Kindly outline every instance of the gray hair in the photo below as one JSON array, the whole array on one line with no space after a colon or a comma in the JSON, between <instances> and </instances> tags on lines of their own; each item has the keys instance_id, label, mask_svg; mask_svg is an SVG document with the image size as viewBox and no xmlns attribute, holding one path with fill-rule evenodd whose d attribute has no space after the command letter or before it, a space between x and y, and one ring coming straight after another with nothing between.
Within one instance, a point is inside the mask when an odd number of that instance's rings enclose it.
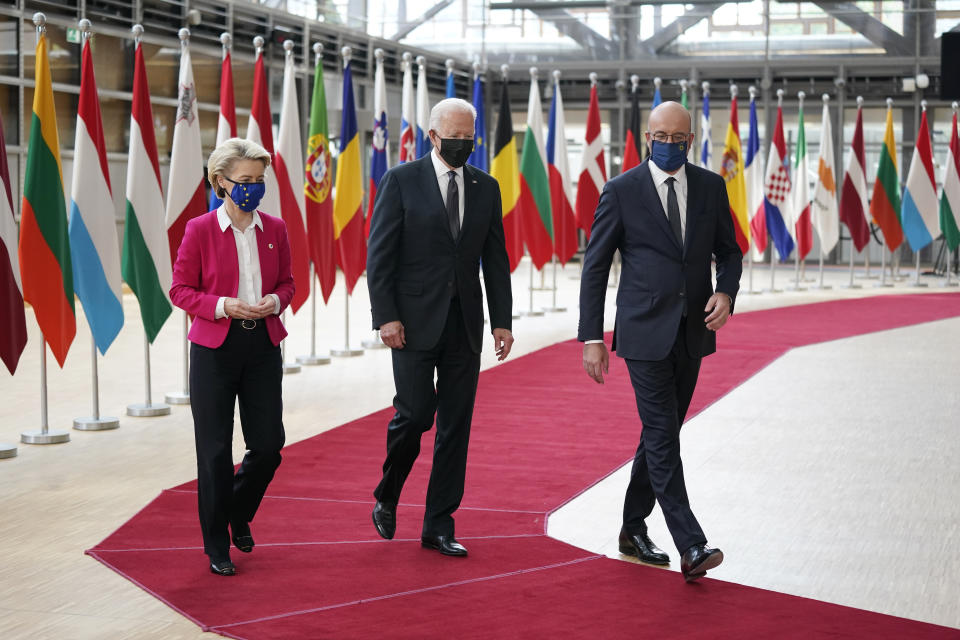
<instances>
[{"instance_id":1,"label":"gray hair","mask_svg":"<svg viewBox=\"0 0 960 640\"><path fill-rule=\"evenodd\" d=\"M434 130L438 130L440 123L449 113L456 111L470 112L475 122L477 117L477 112L471 103L465 100L457 98L447 98L437 103L431 110L429 121L429 129Z\"/></svg>"},{"instance_id":2,"label":"gray hair","mask_svg":"<svg viewBox=\"0 0 960 640\"><path fill-rule=\"evenodd\" d=\"M223 198L226 191L218 185L217 177L226 174L237 160L249 159L261 161L266 169L271 163L271 156L261 145L245 139L237 138L231 138L218 145L210 155L207 165L207 178L217 196Z\"/></svg>"}]
</instances>

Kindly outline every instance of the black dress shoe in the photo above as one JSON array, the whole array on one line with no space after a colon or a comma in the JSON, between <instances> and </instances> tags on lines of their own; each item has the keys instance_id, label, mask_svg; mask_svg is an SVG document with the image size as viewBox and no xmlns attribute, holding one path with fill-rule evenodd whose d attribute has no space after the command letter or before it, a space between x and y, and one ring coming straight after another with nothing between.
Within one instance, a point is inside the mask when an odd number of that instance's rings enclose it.
<instances>
[{"instance_id":1,"label":"black dress shoe","mask_svg":"<svg viewBox=\"0 0 960 640\"><path fill-rule=\"evenodd\" d=\"M396 505L391 505L378 501L375 506L372 513L372 518L378 533L382 538L388 539L393 539L396 528Z\"/></svg>"},{"instance_id":2,"label":"black dress shoe","mask_svg":"<svg viewBox=\"0 0 960 640\"><path fill-rule=\"evenodd\" d=\"M210 560L210 571L215 574L222 576L232 576L236 574L236 567L229 559L223 560Z\"/></svg>"},{"instance_id":3,"label":"black dress shoe","mask_svg":"<svg viewBox=\"0 0 960 640\"><path fill-rule=\"evenodd\" d=\"M451 536L439 535L441 536L421 536L421 543L422 547L439 551L443 555L462 557L467 556L467 549Z\"/></svg>"},{"instance_id":4,"label":"black dress shoe","mask_svg":"<svg viewBox=\"0 0 960 640\"><path fill-rule=\"evenodd\" d=\"M623 554L635 557L646 563L658 565L669 565L669 556L655 545L649 537L646 532L639 534L627 534L622 528L619 537L619 551Z\"/></svg>"},{"instance_id":5,"label":"black dress shoe","mask_svg":"<svg viewBox=\"0 0 960 640\"><path fill-rule=\"evenodd\" d=\"M231 539L235 547L242 552L249 553L253 550L255 543L252 537L249 523L231 523Z\"/></svg>"},{"instance_id":6,"label":"black dress shoe","mask_svg":"<svg viewBox=\"0 0 960 640\"><path fill-rule=\"evenodd\" d=\"M723 559L723 554L721 550L713 548L709 548L704 544L698 544L691 547L683 554L681 562L681 571L686 582L691 582L705 576L707 571L720 565Z\"/></svg>"}]
</instances>

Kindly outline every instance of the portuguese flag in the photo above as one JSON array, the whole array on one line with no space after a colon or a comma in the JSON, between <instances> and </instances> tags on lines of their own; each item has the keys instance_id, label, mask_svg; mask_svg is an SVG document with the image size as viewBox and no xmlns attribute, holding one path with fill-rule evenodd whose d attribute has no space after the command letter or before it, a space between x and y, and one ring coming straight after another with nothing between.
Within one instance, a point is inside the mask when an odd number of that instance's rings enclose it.
<instances>
[{"instance_id":1,"label":"portuguese flag","mask_svg":"<svg viewBox=\"0 0 960 640\"><path fill-rule=\"evenodd\" d=\"M519 221L518 204L520 193L519 173L516 142L514 138L512 117L510 109L509 96L507 83L503 82L501 88L500 107L494 142L494 154L490 169L491 175L498 181L501 194L503 222L506 246L511 273L517 268L523 255L523 244Z\"/></svg>"},{"instance_id":2,"label":"portuguese flag","mask_svg":"<svg viewBox=\"0 0 960 640\"><path fill-rule=\"evenodd\" d=\"M55 110L45 35L40 34L36 47L35 89L21 213L19 245L18 249L24 300L32 305L40 328L61 368L76 332L72 264Z\"/></svg>"},{"instance_id":3,"label":"portuguese flag","mask_svg":"<svg viewBox=\"0 0 960 640\"><path fill-rule=\"evenodd\" d=\"M888 104L884 142L881 151L878 170L869 209L874 220L881 228L888 250L894 251L903 242L903 233L899 214L901 207L899 176L893 126L892 107Z\"/></svg>"}]
</instances>

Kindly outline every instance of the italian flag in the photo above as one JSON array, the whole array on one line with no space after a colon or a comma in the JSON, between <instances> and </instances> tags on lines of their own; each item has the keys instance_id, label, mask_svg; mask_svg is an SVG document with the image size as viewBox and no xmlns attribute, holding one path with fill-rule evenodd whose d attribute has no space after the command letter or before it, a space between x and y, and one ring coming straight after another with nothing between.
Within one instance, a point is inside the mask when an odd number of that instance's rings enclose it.
<instances>
[{"instance_id":1,"label":"italian flag","mask_svg":"<svg viewBox=\"0 0 960 640\"><path fill-rule=\"evenodd\" d=\"M72 264L55 110L45 35L40 34L36 47L35 89L20 222L19 254L23 299L32 305L40 328L61 368L76 332Z\"/></svg>"},{"instance_id":2,"label":"italian flag","mask_svg":"<svg viewBox=\"0 0 960 640\"><path fill-rule=\"evenodd\" d=\"M539 270L550 260L553 254L553 232L551 200L543 132L542 108L536 76L532 73L528 106L527 125L520 161L520 194L519 205L521 225L526 246L535 267Z\"/></svg>"},{"instance_id":3,"label":"italian flag","mask_svg":"<svg viewBox=\"0 0 960 640\"><path fill-rule=\"evenodd\" d=\"M941 194L939 213L940 217L940 227L944 235L948 248L953 252L960 244L960 232L957 227L960 223L960 139L958 139L958 125L957 112L954 111L952 123L952 132L944 171L942 196Z\"/></svg>"},{"instance_id":4,"label":"italian flag","mask_svg":"<svg viewBox=\"0 0 960 640\"><path fill-rule=\"evenodd\" d=\"M165 225L165 215L151 105L142 49L139 42L136 48L126 190L126 211L121 274L139 300L142 319L148 340L152 343L172 310L168 295L172 279L169 245Z\"/></svg>"}]
</instances>

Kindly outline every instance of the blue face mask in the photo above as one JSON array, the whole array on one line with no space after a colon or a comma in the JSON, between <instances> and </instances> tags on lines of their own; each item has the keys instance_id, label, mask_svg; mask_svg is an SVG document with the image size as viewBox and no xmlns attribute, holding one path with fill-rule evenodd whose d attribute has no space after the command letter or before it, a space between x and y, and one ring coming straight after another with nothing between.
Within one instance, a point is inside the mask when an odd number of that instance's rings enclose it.
<instances>
[{"instance_id":1,"label":"blue face mask","mask_svg":"<svg viewBox=\"0 0 960 640\"><path fill-rule=\"evenodd\" d=\"M252 183L238 183L224 176L224 179L234 184L234 186L230 193L230 197L237 206L242 210L249 213L256 209L265 194L265 184L256 182Z\"/></svg>"},{"instance_id":2,"label":"blue face mask","mask_svg":"<svg viewBox=\"0 0 960 640\"><path fill-rule=\"evenodd\" d=\"M671 143L651 141L652 146L651 155L652 161L661 169L665 171L673 171L678 169L687 162L688 142L678 143Z\"/></svg>"}]
</instances>

